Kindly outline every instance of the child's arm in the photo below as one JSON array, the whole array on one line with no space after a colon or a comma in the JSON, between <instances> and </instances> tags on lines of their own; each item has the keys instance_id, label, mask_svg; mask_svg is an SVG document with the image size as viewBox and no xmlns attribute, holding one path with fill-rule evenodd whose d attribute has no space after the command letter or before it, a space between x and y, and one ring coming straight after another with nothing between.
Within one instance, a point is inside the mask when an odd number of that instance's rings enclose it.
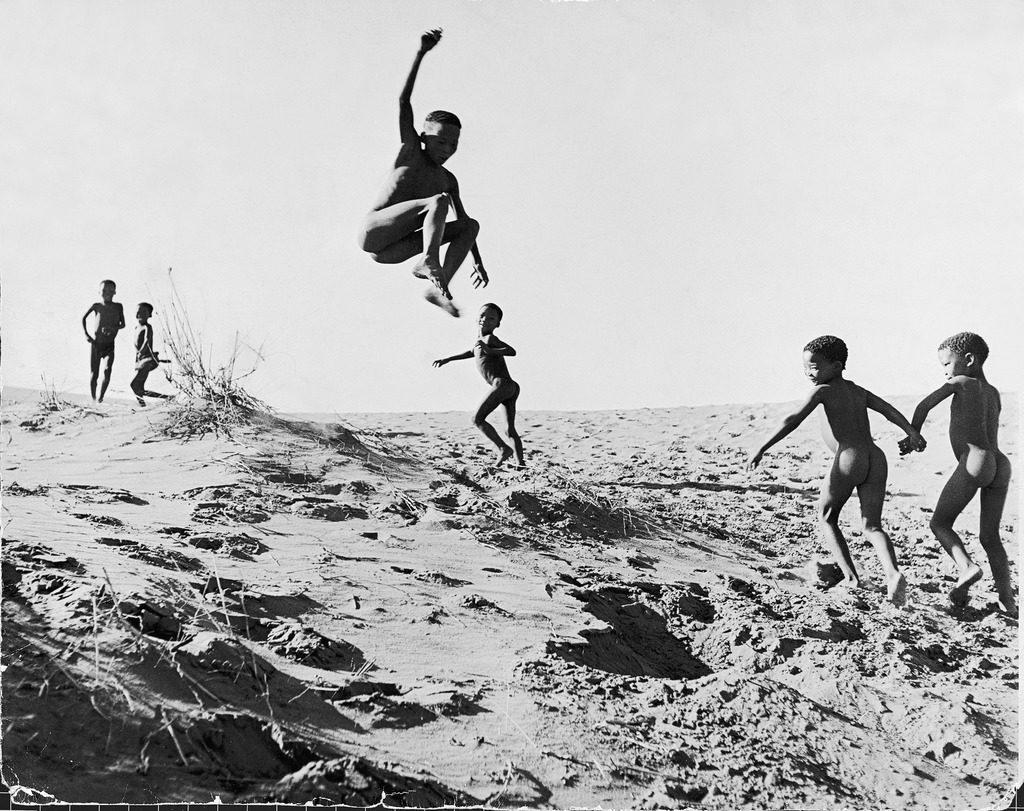
<instances>
[{"instance_id":1,"label":"child's arm","mask_svg":"<svg viewBox=\"0 0 1024 811\"><path fill-rule=\"evenodd\" d=\"M119 330L125 328L126 324L124 317L123 306L124 305L118 304L119 320L117 328Z\"/></svg>"},{"instance_id":2,"label":"child's arm","mask_svg":"<svg viewBox=\"0 0 1024 811\"><path fill-rule=\"evenodd\" d=\"M420 64L425 54L435 46L440 40L442 33L441 29L434 29L421 34L421 44L400 95L400 108L399 121L402 144L418 143L418 134L416 130L411 103L411 97Z\"/></svg>"},{"instance_id":3,"label":"child's arm","mask_svg":"<svg viewBox=\"0 0 1024 811\"><path fill-rule=\"evenodd\" d=\"M866 407L881 414L888 420L902 429L908 435L905 439L900 441L899 446L902 455L910 450L924 451L926 444L918 429L911 424L898 409L869 391L865 391L867 396Z\"/></svg>"},{"instance_id":4,"label":"child's arm","mask_svg":"<svg viewBox=\"0 0 1024 811\"><path fill-rule=\"evenodd\" d=\"M475 240L471 250L474 261L474 265L471 276L474 288L486 287L489 282L489 277L484 268L477 242ZM449 193L458 219L466 219L467 216L460 196L458 182L454 175L448 172L451 183L451 190Z\"/></svg>"},{"instance_id":5,"label":"child's arm","mask_svg":"<svg viewBox=\"0 0 1024 811\"><path fill-rule=\"evenodd\" d=\"M140 329L136 341L136 348L138 352L142 353L144 357L147 357L155 361L159 361L153 349L152 344L153 330L151 325L147 324L144 329Z\"/></svg>"},{"instance_id":6,"label":"child's arm","mask_svg":"<svg viewBox=\"0 0 1024 811\"><path fill-rule=\"evenodd\" d=\"M491 334L486 338L480 338L476 345L480 346L482 354L489 355L497 355L511 357L517 354L515 349L503 341L495 335Z\"/></svg>"},{"instance_id":7,"label":"child's arm","mask_svg":"<svg viewBox=\"0 0 1024 811\"><path fill-rule=\"evenodd\" d=\"M956 393L956 387L951 380L924 398L916 407L911 422L911 427L918 433L923 426L929 412L938 404L950 396ZM900 453L905 455L913 450L923 450L925 440L921 440L922 446L917 448L913 447L909 437L899 443Z\"/></svg>"},{"instance_id":8,"label":"child's arm","mask_svg":"<svg viewBox=\"0 0 1024 811\"><path fill-rule=\"evenodd\" d=\"M438 368L452 361L469 359L474 357L473 351L469 350L468 351L442 359L435 360L432 365Z\"/></svg>"},{"instance_id":9,"label":"child's arm","mask_svg":"<svg viewBox=\"0 0 1024 811\"><path fill-rule=\"evenodd\" d=\"M815 387L802 406L795 412L785 417L780 426L770 438L754 453L750 457L748 463L748 470L756 468L765 452L797 428L803 421L821 402L821 387Z\"/></svg>"},{"instance_id":10,"label":"child's arm","mask_svg":"<svg viewBox=\"0 0 1024 811\"><path fill-rule=\"evenodd\" d=\"M95 311L96 307L94 304L87 310L82 319L82 327L88 342L93 343L95 338L88 332L87 325L87 318Z\"/></svg>"}]
</instances>

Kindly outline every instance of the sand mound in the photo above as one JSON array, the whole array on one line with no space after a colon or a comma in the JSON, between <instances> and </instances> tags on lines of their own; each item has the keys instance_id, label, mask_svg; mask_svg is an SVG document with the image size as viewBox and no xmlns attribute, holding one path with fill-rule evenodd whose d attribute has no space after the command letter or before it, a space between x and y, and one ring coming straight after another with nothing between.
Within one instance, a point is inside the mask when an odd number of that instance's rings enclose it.
<instances>
[{"instance_id":1,"label":"sand mound","mask_svg":"<svg viewBox=\"0 0 1024 811\"><path fill-rule=\"evenodd\" d=\"M849 507L846 526L865 586L855 595L839 595L817 540L813 504L828 460L812 431L797 432L752 475L744 470L745 451L786 409L780 405L569 414L522 414L529 469L498 471L463 415L358 415L335 423L268 417L185 441L160 433L170 403L135 411L120 403L42 411L33 395L8 395L5 404L3 583L3 777L20 801L329 803L359 806L628 807L954 809L999 806L1014 784L1017 761L1018 623L996 611L988 572L965 609L948 606L953 569L927 531L928 513L951 463L934 427L930 451L904 460L895 453L895 432L878 432L891 464L885 519L910 586L905 608L887 603L878 568ZM1002 529L1012 559L1016 559L1016 504L1009 504ZM974 506L961 520L967 544L981 559ZM1015 459L1016 405L1007 397L1005 447Z\"/></svg>"}]
</instances>

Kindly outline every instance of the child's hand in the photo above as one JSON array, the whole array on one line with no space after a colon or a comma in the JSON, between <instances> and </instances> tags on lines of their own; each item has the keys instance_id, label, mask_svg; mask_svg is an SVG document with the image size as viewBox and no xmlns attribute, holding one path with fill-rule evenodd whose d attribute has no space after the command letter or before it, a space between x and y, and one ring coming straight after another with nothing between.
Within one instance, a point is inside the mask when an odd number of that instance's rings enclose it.
<instances>
[{"instance_id":1,"label":"child's hand","mask_svg":"<svg viewBox=\"0 0 1024 811\"><path fill-rule=\"evenodd\" d=\"M763 456L763 451L758 451L751 455L748 461L747 466L747 471L753 471L757 467L761 460Z\"/></svg>"},{"instance_id":2,"label":"child's hand","mask_svg":"<svg viewBox=\"0 0 1024 811\"><path fill-rule=\"evenodd\" d=\"M433 362L432 366L438 368L439 368L446 364L449 361L446 359L438 359Z\"/></svg>"},{"instance_id":3,"label":"child's hand","mask_svg":"<svg viewBox=\"0 0 1024 811\"><path fill-rule=\"evenodd\" d=\"M421 35L421 43L420 52L425 53L432 49L440 41L442 34L442 28L429 30Z\"/></svg>"},{"instance_id":4,"label":"child's hand","mask_svg":"<svg viewBox=\"0 0 1024 811\"><path fill-rule=\"evenodd\" d=\"M482 264L475 264L472 271L471 276L474 288L486 287L489 282L489 278Z\"/></svg>"}]
</instances>

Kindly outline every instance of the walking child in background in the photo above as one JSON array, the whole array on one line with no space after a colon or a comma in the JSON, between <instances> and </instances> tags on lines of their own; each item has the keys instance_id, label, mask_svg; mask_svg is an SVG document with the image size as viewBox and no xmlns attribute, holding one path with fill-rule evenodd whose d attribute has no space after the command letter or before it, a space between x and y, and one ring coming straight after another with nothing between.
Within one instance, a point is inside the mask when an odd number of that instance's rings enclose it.
<instances>
[{"instance_id":1,"label":"walking child in background","mask_svg":"<svg viewBox=\"0 0 1024 811\"><path fill-rule=\"evenodd\" d=\"M149 321L153 313L153 308L151 304L143 302L138 305L136 316L138 321L135 338L136 360L135 366L136 374L131 382L130 386L140 406L146 406L143 396L145 392L145 384L150 372L157 368L160 362L169 362L160 360L157 353L153 349L153 329Z\"/></svg>"},{"instance_id":2,"label":"walking child in background","mask_svg":"<svg viewBox=\"0 0 1024 811\"><path fill-rule=\"evenodd\" d=\"M500 405L504 406L507 423L507 435L512 440L518 467L525 467L522 443L515 426L516 406L521 387L511 378L504 358L517 355L515 349L494 335L494 329L499 326L503 316L502 310L496 304L488 303L483 306L478 317L479 336L472 350L434 361L433 366L440 367L454 360L476 358L477 367L491 389L475 413L473 423L499 448L499 457L495 465L500 465L513 456L513 449L503 442L494 428L485 419Z\"/></svg>"},{"instance_id":3,"label":"walking child in background","mask_svg":"<svg viewBox=\"0 0 1024 811\"><path fill-rule=\"evenodd\" d=\"M819 505L820 525L826 543L844 575L840 585L850 588L859 586L860 582L846 542L838 523L841 510L856 488L860 504L864 533L872 544L885 573L887 595L892 604L901 605L905 602L906 581L897 564L891 540L882 528L881 519L887 474L887 462L884 453L873 443L867 409L874 410L905 431L907 447L923 448L924 442L915 427L893 406L843 376L849 351L844 342L835 336L826 335L815 339L804 347L803 358L805 372L814 387L799 410L785 418L781 426L750 458L748 466L752 471L758 464L767 450L797 428L818 405L824 406L823 438L835 456L830 472L823 483Z\"/></svg>"},{"instance_id":4,"label":"walking child in background","mask_svg":"<svg viewBox=\"0 0 1024 811\"><path fill-rule=\"evenodd\" d=\"M1017 611L1007 557L1001 541L999 528L1011 476L1011 462L998 448L998 432L1001 403L999 391L987 381L983 367L990 351L986 342L976 333L962 332L945 339L938 348L938 358L948 381L922 400L915 410L912 421L913 429L919 430L934 407L951 395L949 438L958 463L942 491L932 515L930 526L938 541L954 561L958 570L958 581L948 596L954 605L967 605L970 587L982 577L982 569L971 559L952 525L980 490L980 542L988 558L1000 606L1008 614L1016 617ZM918 448L901 441L901 451L905 453Z\"/></svg>"},{"instance_id":5,"label":"walking child in background","mask_svg":"<svg viewBox=\"0 0 1024 811\"><path fill-rule=\"evenodd\" d=\"M427 299L455 317L460 314L451 299L448 285L470 250L474 256L473 287L486 286L489 280L476 245L479 223L467 216L462 203L456 178L443 165L457 150L462 124L454 113L439 110L427 114L422 132L416 131L411 103L412 92L421 60L441 40L442 30L436 29L422 34L420 47L399 98L399 125L401 145L387 182L366 218L360 236L360 247L380 263L395 264L418 256L413 272L415 276L430 280L433 286L426 294ZM439 248L446 242L448 246L442 263ZM449 211L454 211L455 219L447 222Z\"/></svg>"},{"instance_id":6,"label":"walking child in background","mask_svg":"<svg viewBox=\"0 0 1024 811\"><path fill-rule=\"evenodd\" d=\"M91 345L91 366L90 391L92 399L102 403L110 381L115 352L115 339L118 331L126 326L122 305L118 302L114 302L113 298L116 293L116 284L110 280L104 280L101 284L101 301L93 304L82 317L82 326L87 339ZM105 357L106 363L103 379L98 399L96 389L101 362ZM88 324L90 316L97 316L95 334L90 334Z\"/></svg>"}]
</instances>

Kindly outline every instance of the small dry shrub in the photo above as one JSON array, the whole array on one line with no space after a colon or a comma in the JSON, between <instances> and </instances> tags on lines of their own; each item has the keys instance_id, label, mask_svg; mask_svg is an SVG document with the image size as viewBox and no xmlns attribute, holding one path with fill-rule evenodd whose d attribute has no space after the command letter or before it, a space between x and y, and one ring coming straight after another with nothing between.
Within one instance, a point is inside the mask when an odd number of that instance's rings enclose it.
<instances>
[{"instance_id":1,"label":"small dry shrub","mask_svg":"<svg viewBox=\"0 0 1024 811\"><path fill-rule=\"evenodd\" d=\"M231 429L250 424L255 416L271 413L270 407L247 392L241 382L255 371L256 365L242 371L238 366L243 347L236 332L234 345L226 362L216 366L193 327L171 278L171 302L163 308L168 315L165 342L175 362L175 371L167 377L177 386L178 394L172 406L169 419L163 430L165 434L178 438L190 438L212 433L216 435L230 435ZM256 362L262 359L259 350L255 350Z\"/></svg>"}]
</instances>

